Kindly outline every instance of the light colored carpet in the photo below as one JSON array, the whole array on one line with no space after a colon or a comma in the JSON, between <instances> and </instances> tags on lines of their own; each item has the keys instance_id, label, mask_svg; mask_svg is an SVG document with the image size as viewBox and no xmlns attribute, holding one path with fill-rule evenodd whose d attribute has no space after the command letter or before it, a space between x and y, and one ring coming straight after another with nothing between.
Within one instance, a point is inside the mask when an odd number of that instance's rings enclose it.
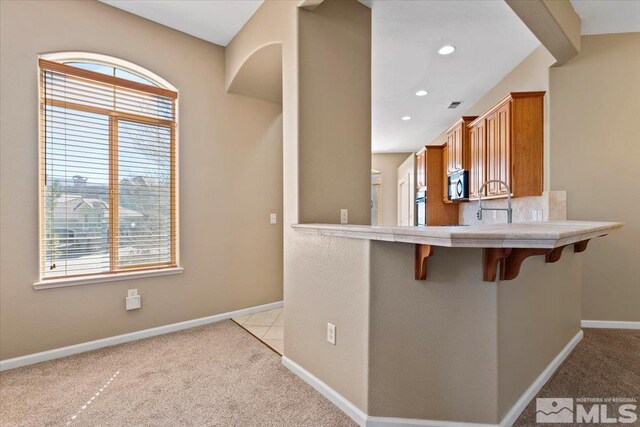
<instances>
[{"instance_id":1,"label":"light colored carpet","mask_svg":"<svg viewBox=\"0 0 640 427\"><path fill-rule=\"evenodd\" d=\"M347 416L281 365L279 356L233 322L227 321L121 345L0 373L0 426L315 426L356 426ZM640 331L585 329L584 339L536 397L636 397L640 402ZM535 398L516 422L514 426L535 426Z\"/></svg>"},{"instance_id":2,"label":"light colored carpet","mask_svg":"<svg viewBox=\"0 0 640 427\"><path fill-rule=\"evenodd\" d=\"M0 423L3 427L14 426L298 426L355 426L352 420L309 386L282 366L279 356L230 320L219 323L138 341L0 373Z\"/></svg>"},{"instance_id":3,"label":"light colored carpet","mask_svg":"<svg viewBox=\"0 0 640 427\"><path fill-rule=\"evenodd\" d=\"M640 330L600 329L584 329L584 337L571 354L538 393L537 398L604 398L608 397L623 398L633 398L640 402ZM534 398L515 422L514 427L527 427L536 425L536 399ZM617 414L619 404L610 403L609 414ZM553 427L562 427L568 424L537 424L538 426ZM640 420L632 425L640 426ZM587 409L592 405L587 404Z\"/></svg>"}]
</instances>

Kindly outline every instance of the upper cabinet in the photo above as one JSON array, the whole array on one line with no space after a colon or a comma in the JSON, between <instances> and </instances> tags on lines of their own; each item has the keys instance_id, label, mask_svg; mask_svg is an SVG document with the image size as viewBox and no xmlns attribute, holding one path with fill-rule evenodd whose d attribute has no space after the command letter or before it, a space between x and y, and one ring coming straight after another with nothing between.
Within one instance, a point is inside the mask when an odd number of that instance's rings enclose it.
<instances>
[{"instance_id":1,"label":"upper cabinet","mask_svg":"<svg viewBox=\"0 0 640 427\"><path fill-rule=\"evenodd\" d=\"M485 181L498 180L506 182L510 187L512 197L533 196L541 196L543 189L543 136L544 132L543 103L544 92L520 92L510 94L494 107L468 125L470 137L470 199L479 198L478 189ZM498 183L490 183L483 189L482 196L489 198L506 197L507 189Z\"/></svg>"},{"instance_id":2,"label":"upper cabinet","mask_svg":"<svg viewBox=\"0 0 640 427\"><path fill-rule=\"evenodd\" d=\"M463 117L446 132L447 138L447 172L449 175L462 170L468 170L470 165L470 138L468 125L477 117Z\"/></svg>"},{"instance_id":3,"label":"upper cabinet","mask_svg":"<svg viewBox=\"0 0 640 427\"><path fill-rule=\"evenodd\" d=\"M417 191L424 191L426 188L426 147L416 153L416 187Z\"/></svg>"}]
</instances>

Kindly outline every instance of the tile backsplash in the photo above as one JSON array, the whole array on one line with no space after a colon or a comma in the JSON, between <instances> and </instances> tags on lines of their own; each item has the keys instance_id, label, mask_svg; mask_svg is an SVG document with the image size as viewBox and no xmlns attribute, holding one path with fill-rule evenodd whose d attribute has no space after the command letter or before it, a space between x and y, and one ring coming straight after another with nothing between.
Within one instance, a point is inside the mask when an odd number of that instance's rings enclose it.
<instances>
[{"instance_id":1,"label":"tile backsplash","mask_svg":"<svg viewBox=\"0 0 640 427\"><path fill-rule=\"evenodd\" d=\"M566 191L544 191L542 196L530 197L521 197L512 199L513 219L514 223L541 221L566 220ZM474 225L481 224L506 223L506 211L484 211L482 221L477 220L476 216L478 205L478 201L473 201L466 203L461 203L459 210L459 218L460 224ZM483 207L498 208L506 208L507 204L507 199L499 199L497 200L483 200Z\"/></svg>"}]
</instances>

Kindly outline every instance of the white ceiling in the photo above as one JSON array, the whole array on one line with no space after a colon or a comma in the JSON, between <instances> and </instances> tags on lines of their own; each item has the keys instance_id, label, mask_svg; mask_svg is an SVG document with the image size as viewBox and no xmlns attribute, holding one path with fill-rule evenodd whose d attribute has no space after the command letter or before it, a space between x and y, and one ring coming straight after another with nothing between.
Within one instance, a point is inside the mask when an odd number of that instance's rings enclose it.
<instances>
[{"instance_id":1,"label":"white ceiling","mask_svg":"<svg viewBox=\"0 0 640 427\"><path fill-rule=\"evenodd\" d=\"M391 152L414 151L433 140L540 44L505 2L490 0L359 0L373 9L372 37L372 151L377 152ZM260 6L264 0L99 0L105 3L219 45L226 46ZM582 21L583 34L640 31L640 0L571 0ZM453 44L458 49L448 57L437 54L437 50L445 44ZM462 105L453 111L446 108L451 101L463 101ZM429 90L429 94L423 97L414 96L419 89ZM413 117L408 122L400 119L407 115Z\"/></svg>"},{"instance_id":2,"label":"white ceiling","mask_svg":"<svg viewBox=\"0 0 640 427\"><path fill-rule=\"evenodd\" d=\"M582 24L581 32L586 35L593 34L615 33L628 32L636 32L640 31L640 1L636 0L572 0L573 7L581 18Z\"/></svg>"},{"instance_id":3,"label":"white ceiling","mask_svg":"<svg viewBox=\"0 0 640 427\"><path fill-rule=\"evenodd\" d=\"M388 1L373 0L372 79L372 152L415 151L431 141L452 124L471 106L540 44L505 2L481 0L461 1ZM447 56L438 55L438 48L448 44L456 46L456 52ZM446 109L451 101L464 101L456 110ZM419 98L414 93L421 89L429 91L428 95ZM412 117L408 122L400 119L407 115Z\"/></svg>"},{"instance_id":4,"label":"white ceiling","mask_svg":"<svg viewBox=\"0 0 640 427\"><path fill-rule=\"evenodd\" d=\"M222 46L226 46L260 6L264 0L164 0L160 1L146 0L99 0L102 2L194 36Z\"/></svg>"}]
</instances>

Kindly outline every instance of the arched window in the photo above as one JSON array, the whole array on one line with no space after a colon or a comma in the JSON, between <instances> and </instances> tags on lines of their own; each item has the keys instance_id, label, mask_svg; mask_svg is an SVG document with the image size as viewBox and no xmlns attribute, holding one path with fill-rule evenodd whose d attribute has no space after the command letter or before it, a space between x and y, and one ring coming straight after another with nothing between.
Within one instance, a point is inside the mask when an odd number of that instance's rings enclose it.
<instances>
[{"instance_id":1,"label":"arched window","mask_svg":"<svg viewBox=\"0 0 640 427\"><path fill-rule=\"evenodd\" d=\"M40 71L41 157L41 281L77 280L77 276L115 277L118 273L177 267L177 222L176 105L178 96L176 88L157 75L134 64L108 56L77 52L42 55L39 60Z\"/></svg>"}]
</instances>

